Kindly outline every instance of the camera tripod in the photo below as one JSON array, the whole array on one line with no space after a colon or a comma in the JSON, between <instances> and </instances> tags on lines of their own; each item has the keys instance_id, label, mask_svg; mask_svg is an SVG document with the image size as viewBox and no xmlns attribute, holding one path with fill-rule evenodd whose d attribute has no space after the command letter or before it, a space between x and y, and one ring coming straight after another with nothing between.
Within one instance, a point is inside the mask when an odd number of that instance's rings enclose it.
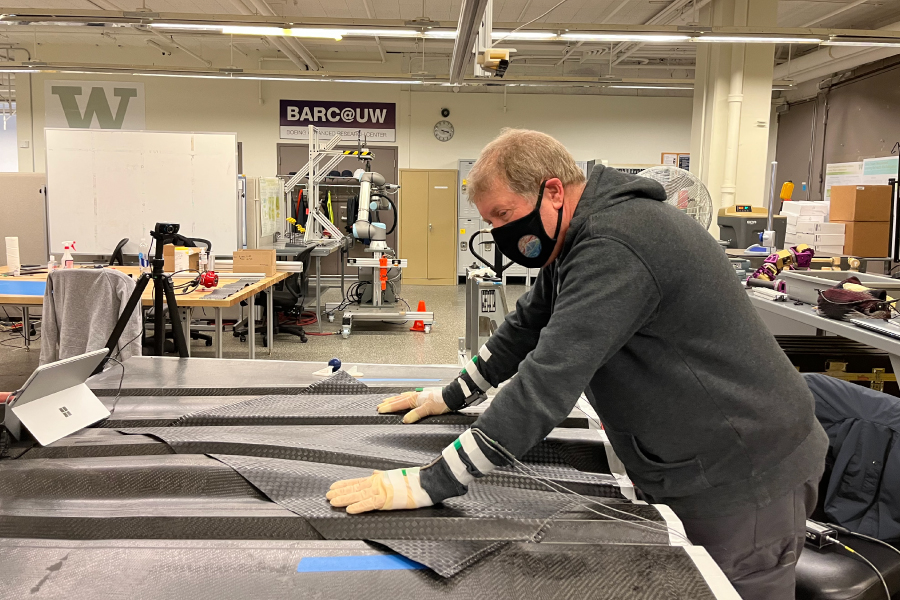
<instances>
[{"instance_id":1,"label":"camera tripod","mask_svg":"<svg viewBox=\"0 0 900 600\"><path fill-rule=\"evenodd\" d=\"M95 370L93 374L101 372L115 350L131 316L138 306L147 285L152 280L154 284L154 356L162 356L164 352L165 337L164 302L168 308L176 350L182 359L189 356L185 334L178 309L175 292L171 278L164 274L163 246L169 243L182 242L187 239L177 233L180 227L178 224L164 223L157 223L155 229L149 233L156 243L154 258L150 259L151 273L142 273L106 344L108 355Z\"/></svg>"}]
</instances>

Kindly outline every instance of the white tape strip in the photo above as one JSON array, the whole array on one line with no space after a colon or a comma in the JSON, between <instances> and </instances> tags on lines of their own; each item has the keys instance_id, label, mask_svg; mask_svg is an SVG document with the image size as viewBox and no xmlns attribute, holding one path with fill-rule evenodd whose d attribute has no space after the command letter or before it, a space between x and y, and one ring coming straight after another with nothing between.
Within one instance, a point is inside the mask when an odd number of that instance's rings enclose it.
<instances>
[{"instance_id":1,"label":"white tape strip","mask_svg":"<svg viewBox=\"0 0 900 600\"><path fill-rule=\"evenodd\" d=\"M483 377L479 372L474 359L469 361L466 366L465 371L470 376L473 381L482 391L486 391L492 387Z\"/></svg>"},{"instance_id":2,"label":"white tape strip","mask_svg":"<svg viewBox=\"0 0 900 600\"><path fill-rule=\"evenodd\" d=\"M468 399L472 394L472 393L465 381L462 377L456 378L459 383L465 398Z\"/></svg>"},{"instance_id":3,"label":"white tape strip","mask_svg":"<svg viewBox=\"0 0 900 600\"><path fill-rule=\"evenodd\" d=\"M463 485L467 485L475 479L466 469L465 465L462 461L452 444L442 451L442 456L446 461L456 479Z\"/></svg>"},{"instance_id":4,"label":"white tape strip","mask_svg":"<svg viewBox=\"0 0 900 600\"><path fill-rule=\"evenodd\" d=\"M491 358L492 354L490 350L487 347L486 342L479 350L478 355L483 361L487 361Z\"/></svg>"},{"instance_id":5,"label":"white tape strip","mask_svg":"<svg viewBox=\"0 0 900 600\"><path fill-rule=\"evenodd\" d=\"M689 546L684 549L688 555L693 561L717 600L740 600L740 597L730 582L719 567L704 548L700 546Z\"/></svg>"},{"instance_id":6,"label":"white tape strip","mask_svg":"<svg viewBox=\"0 0 900 600\"><path fill-rule=\"evenodd\" d=\"M412 497L417 507L423 507L432 506L433 502L425 490L421 487L420 478L420 468L416 467L417 468L407 469L407 480Z\"/></svg>"},{"instance_id":7,"label":"white tape strip","mask_svg":"<svg viewBox=\"0 0 900 600\"><path fill-rule=\"evenodd\" d=\"M669 506L664 504L652 504L663 518L667 527L669 528L669 537L670 545L675 546L689 546L693 545L688 540L682 523Z\"/></svg>"},{"instance_id":8,"label":"white tape strip","mask_svg":"<svg viewBox=\"0 0 900 600\"><path fill-rule=\"evenodd\" d=\"M384 473L388 480L388 484L393 488L393 496L389 510L407 509L407 488L405 479L399 470L391 470Z\"/></svg>"},{"instance_id":9,"label":"white tape strip","mask_svg":"<svg viewBox=\"0 0 900 600\"><path fill-rule=\"evenodd\" d=\"M475 467L484 475L489 473L496 467L484 454L478 445L472 433L471 429L464 432L459 438L463 448Z\"/></svg>"}]
</instances>

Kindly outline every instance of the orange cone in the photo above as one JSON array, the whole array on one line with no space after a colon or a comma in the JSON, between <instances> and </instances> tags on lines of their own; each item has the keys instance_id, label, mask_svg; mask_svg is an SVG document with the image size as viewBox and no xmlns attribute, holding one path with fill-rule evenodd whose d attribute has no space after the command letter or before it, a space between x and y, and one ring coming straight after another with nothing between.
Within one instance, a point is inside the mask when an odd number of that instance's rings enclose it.
<instances>
[{"instance_id":1,"label":"orange cone","mask_svg":"<svg viewBox=\"0 0 900 600\"><path fill-rule=\"evenodd\" d=\"M425 331L424 321L420 320L415 320L413 327L410 328L410 331L423 332ZM420 301L418 305L418 312L426 312L426 305L424 301Z\"/></svg>"}]
</instances>

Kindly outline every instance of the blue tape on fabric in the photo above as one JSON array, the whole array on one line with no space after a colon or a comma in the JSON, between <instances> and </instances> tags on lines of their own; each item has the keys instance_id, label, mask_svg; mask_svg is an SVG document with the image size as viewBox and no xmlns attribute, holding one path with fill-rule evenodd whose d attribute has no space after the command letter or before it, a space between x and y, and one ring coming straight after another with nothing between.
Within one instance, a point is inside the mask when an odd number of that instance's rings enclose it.
<instances>
[{"instance_id":1,"label":"blue tape on fabric","mask_svg":"<svg viewBox=\"0 0 900 600\"><path fill-rule=\"evenodd\" d=\"M21 280L9 279L6 280L0 279L0 295L20 295L43 296L46 288L46 281Z\"/></svg>"},{"instance_id":2,"label":"blue tape on fabric","mask_svg":"<svg viewBox=\"0 0 900 600\"><path fill-rule=\"evenodd\" d=\"M356 381L364 382L387 381L415 382L440 382L441 379L413 378L360 378Z\"/></svg>"},{"instance_id":3,"label":"blue tape on fabric","mask_svg":"<svg viewBox=\"0 0 900 600\"><path fill-rule=\"evenodd\" d=\"M305 573L337 572L350 571L404 570L419 570L428 568L423 565L399 555L368 555L364 556L309 557L301 559L296 572Z\"/></svg>"}]
</instances>

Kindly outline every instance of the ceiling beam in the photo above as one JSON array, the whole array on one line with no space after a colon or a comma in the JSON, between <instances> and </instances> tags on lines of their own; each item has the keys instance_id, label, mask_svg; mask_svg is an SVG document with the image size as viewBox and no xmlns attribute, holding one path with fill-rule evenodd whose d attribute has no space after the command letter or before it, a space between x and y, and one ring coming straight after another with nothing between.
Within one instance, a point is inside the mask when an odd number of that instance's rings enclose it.
<instances>
[{"instance_id":1,"label":"ceiling beam","mask_svg":"<svg viewBox=\"0 0 900 600\"><path fill-rule=\"evenodd\" d=\"M855 0L815 19L803 24L802 27L809 27L816 24L866 3L869 0Z\"/></svg>"},{"instance_id":2,"label":"ceiling beam","mask_svg":"<svg viewBox=\"0 0 900 600\"><path fill-rule=\"evenodd\" d=\"M471 63L473 58L473 50L480 26L483 19L488 0L463 0L457 30L457 36L455 40L450 67L450 83L459 84L465 77L464 73Z\"/></svg>"}]
</instances>

